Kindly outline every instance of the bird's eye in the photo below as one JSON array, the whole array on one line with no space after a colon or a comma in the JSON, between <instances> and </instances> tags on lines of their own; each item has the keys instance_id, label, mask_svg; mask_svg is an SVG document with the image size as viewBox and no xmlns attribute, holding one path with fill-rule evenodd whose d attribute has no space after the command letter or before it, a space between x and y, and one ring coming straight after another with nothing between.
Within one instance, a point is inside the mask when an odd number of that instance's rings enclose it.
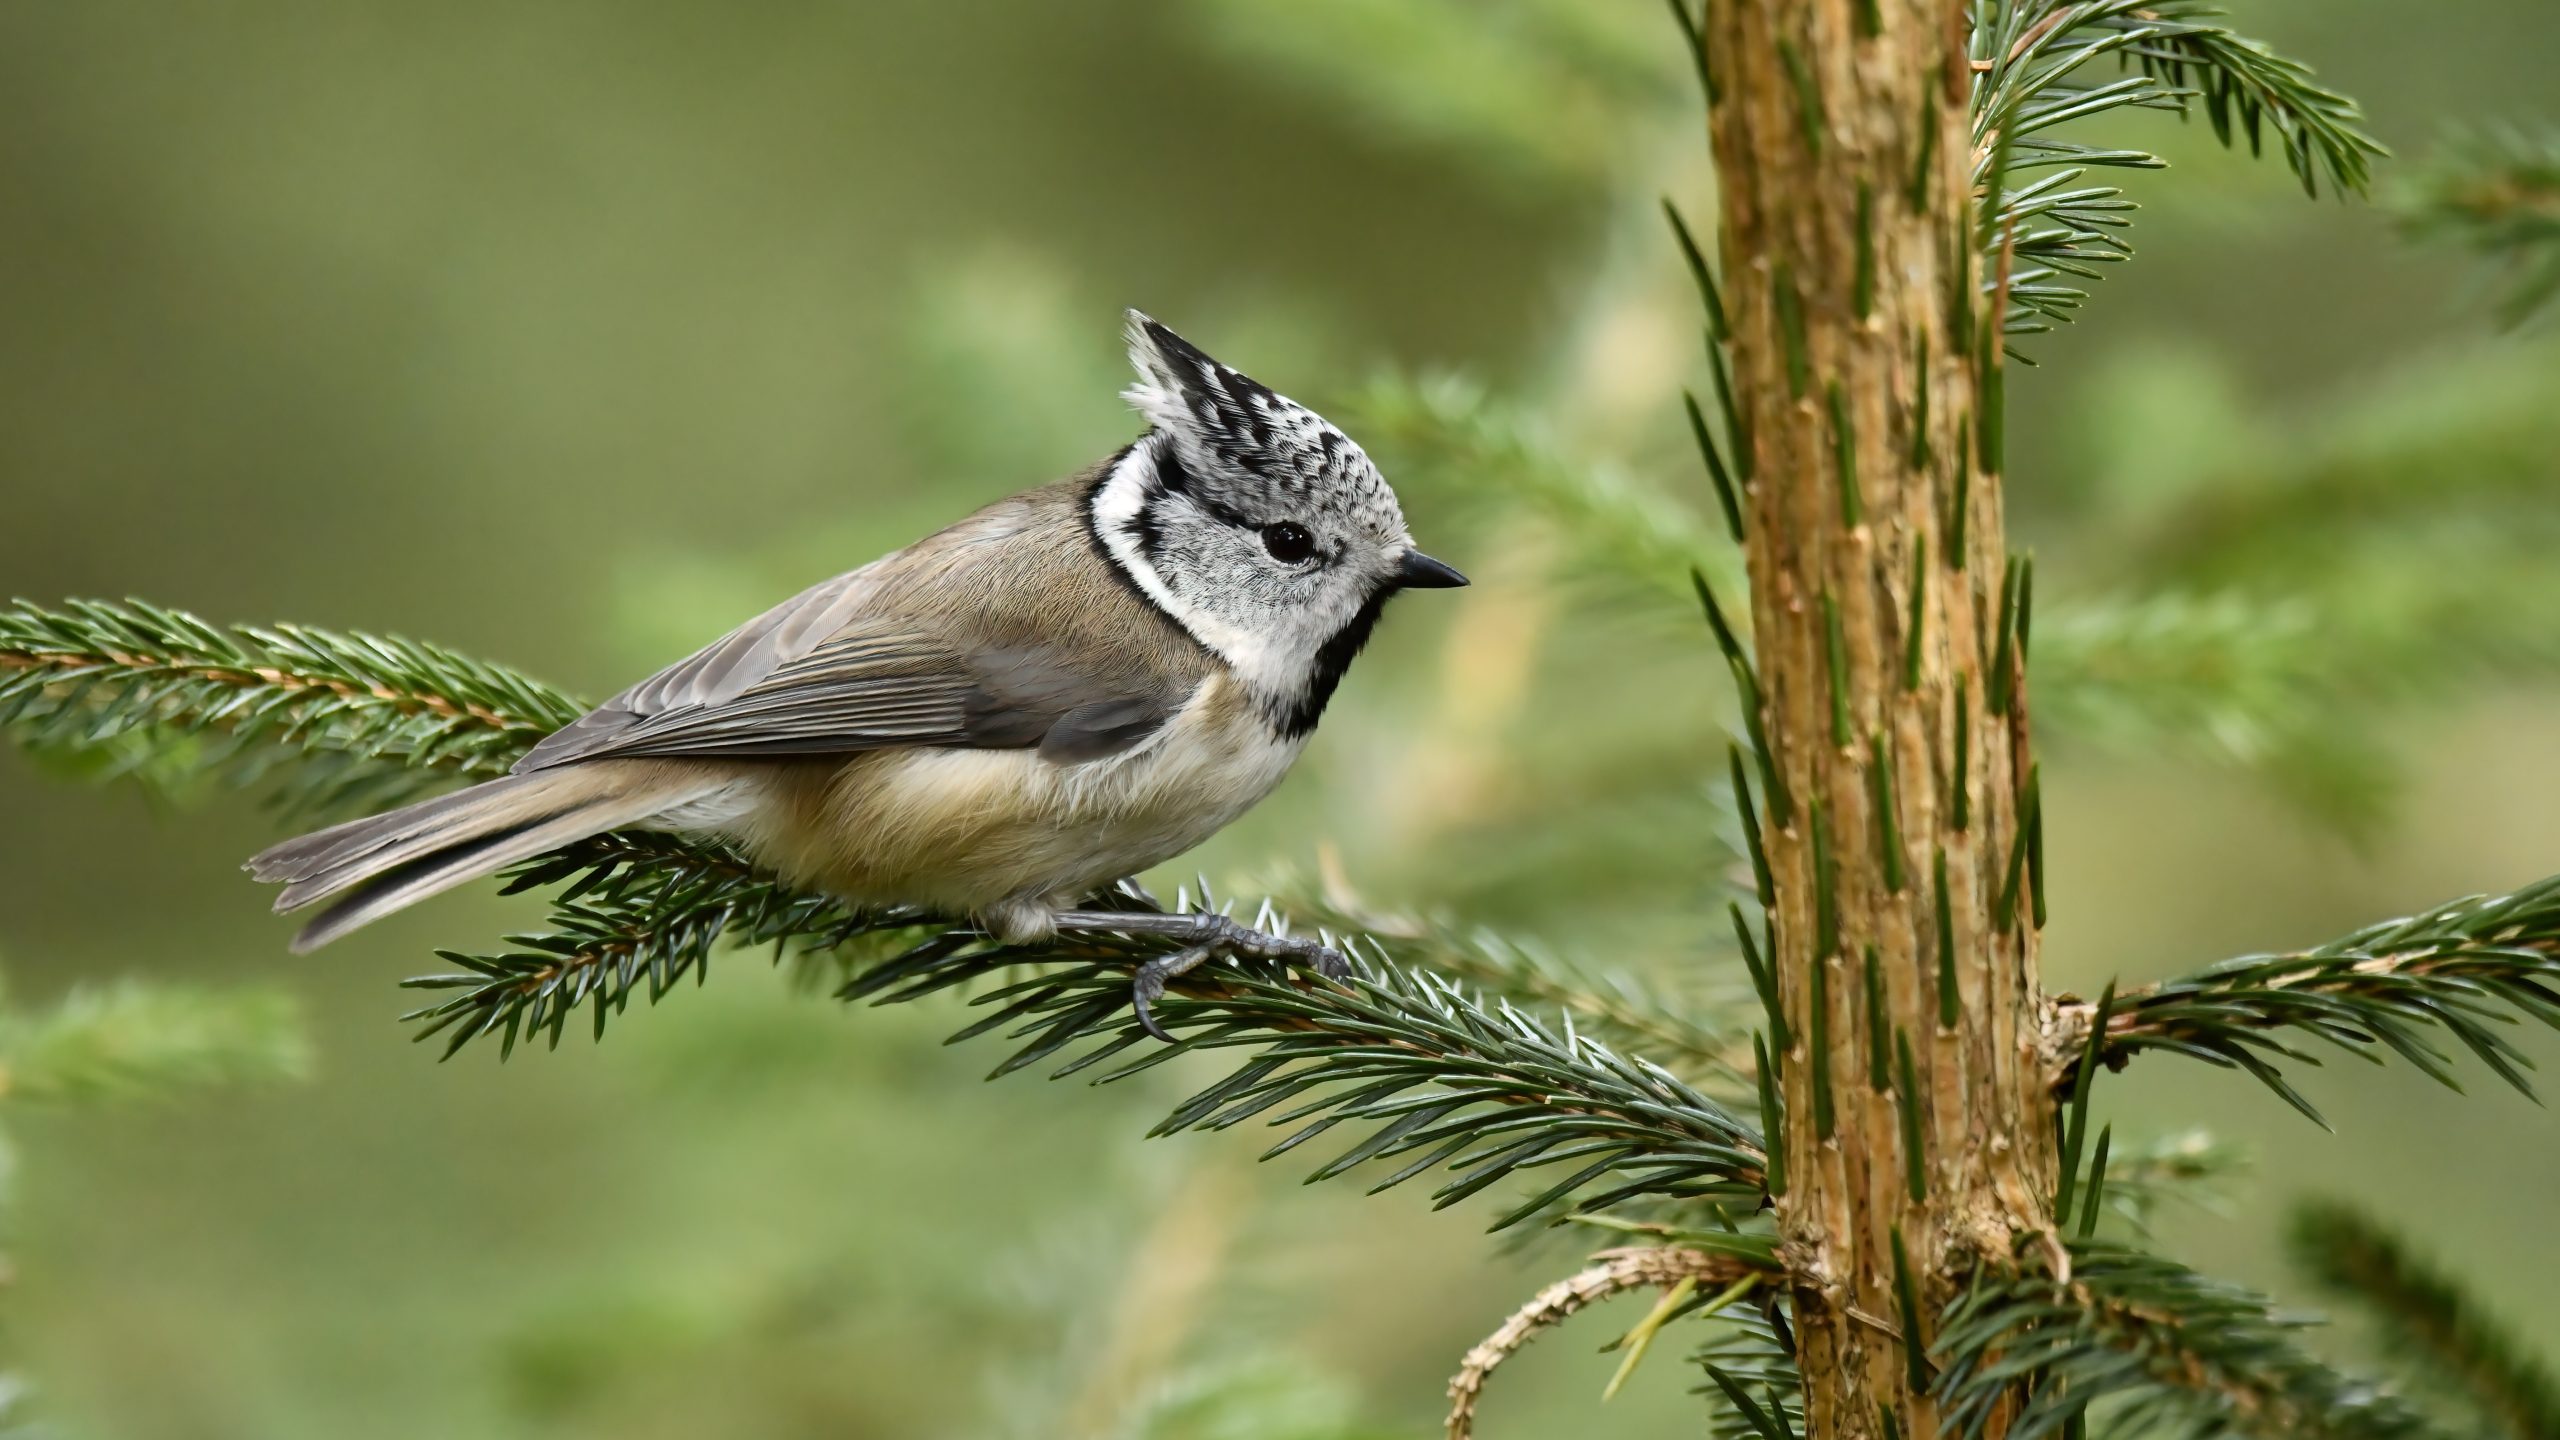
<instances>
[{"instance_id":1,"label":"bird's eye","mask_svg":"<svg viewBox=\"0 0 2560 1440\"><path fill-rule=\"evenodd\" d=\"M1307 530L1293 522L1283 521L1264 526L1260 532L1267 552L1275 559L1285 564L1300 564L1314 555L1314 543Z\"/></svg>"}]
</instances>

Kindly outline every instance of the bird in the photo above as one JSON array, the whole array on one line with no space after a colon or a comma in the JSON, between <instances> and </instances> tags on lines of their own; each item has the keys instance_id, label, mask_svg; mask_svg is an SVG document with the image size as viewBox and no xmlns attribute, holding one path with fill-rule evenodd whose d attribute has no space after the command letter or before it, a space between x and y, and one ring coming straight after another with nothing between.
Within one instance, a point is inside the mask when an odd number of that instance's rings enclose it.
<instances>
[{"instance_id":1,"label":"bird","mask_svg":"<svg viewBox=\"0 0 2560 1440\"><path fill-rule=\"evenodd\" d=\"M1465 586L1464 575L1415 547L1395 493L1362 448L1337 427L1131 309L1124 327L1142 436L1070 478L1000 500L919 541L804 591L547 735L500 778L285 841L246 862L255 880L282 885L278 913L327 903L292 941L304 952L436 894L612 829L653 829L724 839L785 880L867 908L897 907L970 925L1010 946L1099 932L1165 937L1176 946L1135 969L1132 1008L1148 1033L1167 1039L1150 1008L1174 977L1215 958L1278 962L1347 977L1343 955L1324 942L1254 930L1216 912L1152 913L1087 908L1104 888L1191 850L1267 796L1295 763L1388 602L1403 591Z\"/></svg>"}]
</instances>

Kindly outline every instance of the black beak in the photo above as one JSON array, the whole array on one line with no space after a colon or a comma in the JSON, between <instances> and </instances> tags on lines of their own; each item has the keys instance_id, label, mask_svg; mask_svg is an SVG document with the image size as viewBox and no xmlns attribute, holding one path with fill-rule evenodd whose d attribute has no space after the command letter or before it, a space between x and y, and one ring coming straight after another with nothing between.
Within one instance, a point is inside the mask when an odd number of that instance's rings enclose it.
<instances>
[{"instance_id":1,"label":"black beak","mask_svg":"<svg viewBox=\"0 0 2560 1440\"><path fill-rule=\"evenodd\" d=\"M1417 550L1408 549L1401 559L1397 574L1399 588L1456 588L1468 585L1468 579L1454 568Z\"/></svg>"}]
</instances>

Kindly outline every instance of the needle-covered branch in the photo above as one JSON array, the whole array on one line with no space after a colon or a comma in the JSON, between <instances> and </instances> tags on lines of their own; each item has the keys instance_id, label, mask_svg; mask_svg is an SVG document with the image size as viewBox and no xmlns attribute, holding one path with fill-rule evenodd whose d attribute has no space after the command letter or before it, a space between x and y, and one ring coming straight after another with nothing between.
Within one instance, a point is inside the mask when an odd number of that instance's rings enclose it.
<instances>
[{"instance_id":1,"label":"needle-covered branch","mask_svg":"<svg viewBox=\"0 0 2560 1440\"><path fill-rule=\"evenodd\" d=\"M858 913L838 902L785 887L724 844L644 832L610 832L538 858L508 873L507 893L561 885L546 931L510 935L511 949L491 956L444 949L437 956L460 969L403 981L404 988L444 993L443 997L402 1017L422 1024L413 1039L443 1035L447 1059L481 1037L497 1036L503 1058L522 1037L543 1036L556 1047L573 1013L584 1007L596 1038L639 992L655 1004L681 979L705 980L712 953L724 947L774 946L777 955L840 951L871 935L908 945L924 923L917 915Z\"/></svg>"},{"instance_id":2,"label":"needle-covered branch","mask_svg":"<svg viewBox=\"0 0 2560 1440\"><path fill-rule=\"evenodd\" d=\"M1764 1144L1754 1129L1656 1063L1621 1055L1564 1022L1556 1027L1505 1003L1484 1004L1454 980L1400 965L1364 936L1339 941L1356 972L1344 985L1237 965L1196 971L1179 979L1154 1013L1178 1043L1152 1043L1128 1013L1129 970L1171 943L1145 937L1087 936L1049 948L1005 947L951 930L895 958L860 969L844 997L891 1004L962 986L985 986L971 1000L991 1012L953 1038L1001 1032L1016 1048L993 1072L996 1076L1054 1061L1052 1079L1101 1068L1094 1083L1122 1079L1191 1051L1253 1050L1234 1072L1180 1104L1156 1133L1225 1129L1259 1117L1290 1130L1264 1158L1288 1152L1347 1122L1368 1133L1318 1168L1311 1178L1332 1178L1371 1160L1404 1160L1373 1192L1439 1169L1453 1173L1434 1193L1435 1206L1452 1205L1522 1172L1538 1171L1542 1189L1495 1220L1497 1230L1571 1203L1591 1209L1646 1195L1756 1202L1763 1184Z\"/></svg>"},{"instance_id":3,"label":"needle-covered branch","mask_svg":"<svg viewBox=\"0 0 2560 1440\"><path fill-rule=\"evenodd\" d=\"M575 718L584 708L559 692L498 666L404 639L291 627L222 627L145 602L81 601L51 609L20 600L0 608L0 733L25 747L103 776L129 776L166 788L211 782L238 787L272 783L288 808L340 810L403 799L443 775L477 779L500 775L535 740Z\"/></svg>"},{"instance_id":4,"label":"needle-covered branch","mask_svg":"<svg viewBox=\"0 0 2560 1440\"><path fill-rule=\"evenodd\" d=\"M1540 1171L1540 1192L1502 1215L1496 1228L1547 1213L1569 1200L1596 1206L1649 1195L1755 1201L1763 1182L1761 1137L1720 1105L1653 1061L1626 1057L1575 1029L1569 1014L1555 1027L1505 1002L1486 1003L1455 981L1403 962L1367 936L1343 941L1359 973L1348 986L1234 966L1205 968L1177 978L1154 1014L1180 1043L1159 1046L1136 1025L1129 1008L1130 971L1172 943L1152 937L1084 936L1052 947L1012 947L910 914L868 916L776 884L721 847L664 837L609 834L520 871L518 886L570 882L547 933L512 937L516 948L495 957L442 952L460 971L406 982L454 994L412 1014L452 1052L493 1035L504 1053L536 1034L556 1042L581 1005L598 1033L640 992L654 1003L725 944L827 954L854 970L843 997L889 1004L962 988L990 1012L953 1038L999 1033L1017 1044L992 1076L1052 1063L1052 1079L1092 1071L1097 1082L1126 1078L1191 1050L1255 1050L1235 1072L1182 1104L1159 1130L1225 1129L1287 1105L1271 1122L1293 1128L1269 1153L1278 1156L1347 1121L1368 1134L1315 1172L1328 1179L1369 1160L1410 1159L1373 1188L1382 1189L1439 1167L1454 1172L1434 1198L1450 1205L1523 1172ZM1151 908L1143 893L1127 888L1108 898L1117 907ZM1266 906L1257 924L1286 927Z\"/></svg>"},{"instance_id":5,"label":"needle-covered branch","mask_svg":"<svg viewBox=\"0 0 2560 1440\"><path fill-rule=\"evenodd\" d=\"M1974 0L1971 26L1973 167L1976 185L1997 203L1983 207L1981 288L2007 298L2004 328L2011 335L2038 333L2074 319L2089 296L2081 286L2133 253L2124 238L2134 206L2118 186L2081 184L2092 168L2160 168L2165 162L2152 153L2056 138L2058 127L2131 107L2188 114L2200 105L2218 140L2259 153L2269 131L2307 192L2361 193L2368 185L2370 160L2384 153L2352 100L2317 83L2309 68L2229 29L2212 4L2182 0ZM2013 179L2032 169L2051 172L2013 187ZM2115 74L2091 71L2102 60Z\"/></svg>"},{"instance_id":6,"label":"needle-covered branch","mask_svg":"<svg viewBox=\"0 0 2560 1440\"><path fill-rule=\"evenodd\" d=\"M2100 1204L2136 1232L2148 1234L2154 1216L2173 1201L2219 1212L2234 1188L2233 1181L2251 1167L2250 1153L2199 1129L2118 1147L2104 1172Z\"/></svg>"},{"instance_id":7,"label":"needle-covered branch","mask_svg":"<svg viewBox=\"0 0 2560 1440\"><path fill-rule=\"evenodd\" d=\"M2394 205L2409 229L2416 234L2453 240L2504 269L2509 285L2499 307L2502 320L2517 325L2560 295L2560 133L2530 135L2516 129L2485 129L2457 137L2416 176Z\"/></svg>"},{"instance_id":8,"label":"needle-covered branch","mask_svg":"<svg viewBox=\"0 0 2560 1440\"><path fill-rule=\"evenodd\" d=\"M1096 1083L1128 1077L1191 1050L1254 1050L1235 1072L1181 1104L1159 1130L1225 1129L1287 1105L1271 1122L1293 1128L1269 1153L1276 1157L1345 1122L1368 1133L1315 1172L1328 1179L1369 1160L1410 1160L1372 1188L1383 1189L1439 1167L1454 1172L1434 1197L1450 1205L1524 1172L1540 1172L1539 1193L1502 1215L1497 1229L1574 1201L1597 1206L1642 1196L1757 1198L1763 1162L1760 1136L1711 1099L1649 1060L1625 1057L1563 1022L1555 1027L1506 1003L1487 1004L1453 980L1404 963L1367 936L1343 941L1359 972L1347 987L1240 967L1208 967L1177 978L1154 1014L1180 1042L1166 1047L1147 1038L1129 1011L1130 971L1172 944L1152 937L1086 936L1051 947L1012 947L910 914L865 915L778 884L720 846L659 836L612 834L585 843L519 871L518 887L569 882L547 933L513 937L515 950L491 957L442 952L462 970L406 983L455 993L409 1017L426 1022L419 1038L443 1032L448 1054L493 1035L504 1053L536 1034L556 1042L581 1005L598 1033L640 992L654 1003L688 975L699 981L715 949L764 945L834 957L854 970L843 997L889 1004L962 988L990 1012L953 1038L999 1033L1017 1044L992 1076L1052 1063L1052 1079L1093 1071ZM1122 889L1109 902L1133 910L1153 905L1140 891ZM1257 924L1286 926L1266 908Z\"/></svg>"},{"instance_id":9,"label":"needle-covered branch","mask_svg":"<svg viewBox=\"0 0 2560 1440\"><path fill-rule=\"evenodd\" d=\"M2377 1324L2395 1362L2420 1380L2479 1414L2494 1431L2515 1440L2535 1440L2560 1434L2560 1383L2539 1359L2455 1279L2412 1251L2401 1237L2364 1212L2342 1204L2314 1203L2296 1209L2290 1240L2296 1264L2336 1298L2354 1303Z\"/></svg>"},{"instance_id":10,"label":"needle-covered branch","mask_svg":"<svg viewBox=\"0 0 2560 1440\"><path fill-rule=\"evenodd\" d=\"M2238 958L2197 975L2117 997L2099 1054L2112 1067L2147 1049L2168 1051L2247 1071L2315 1122L2322 1117L2282 1073L2287 1063L2319 1063L2299 1042L2315 1038L2377 1063L2394 1053L2458 1091L2446 1054L2428 1043L2428 1031L2448 1032L2504 1081L2531 1096L2530 1059L2501 1031L2519 1016L2560 1028L2560 876L2508 895L2464 898L2413 917L2377 924L2311 951ZM2081 1054L2091 1010L2073 1002L2059 1016L2070 1055Z\"/></svg>"},{"instance_id":11,"label":"needle-covered branch","mask_svg":"<svg viewBox=\"0 0 2560 1440\"><path fill-rule=\"evenodd\" d=\"M1655 1059L1683 1074L1703 1076L1710 1091L1747 1096L1754 1082L1748 1035L1762 1004L1739 957L1727 967L1734 985L1700 995L1559 950L1534 939L1438 916L1390 912L1351 892L1346 878L1327 865L1320 878L1280 871L1256 883L1300 927L1363 934L1402 964L1454 977L1501 999L1563 1011L1600 1038Z\"/></svg>"},{"instance_id":12,"label":"needle-covered branch","mask_svg":"<svg viewBox=\"0 0 2560 1440\"><path fill-rule=\"evenodd\" d=\"M306 1079L312 1066L312 1049L295 997L275 988L231 988L123 982L76 988L47 1010L27 1014L13 1004L0 1013L0 1097L10 1101L65 1105L152 1098L174 1091L224 1084L245 1084Z\"/></svg>"},{"instance_id":13,"label":"needle-covered branch","mask_svg":"<svg viewBox=\"0 0 2560 1440\"><path fill-rule=\"evenodd\" d=\"M2085 1240L2070 1247L2067 1275L2040 1261L2008 1269L1986 1269L1940 1320L1930 1354L1945 1432L1969 1440L1993 1433L2020 1440L2059 1434L2102 1404L2114 1433L2429 1440L2439 1434L2415 1408L2370 1383L2344 1376L2317 1361L2298 1341L2305 1322L2279 1316L2262 1296L2208 1279L2171 1261ZM2015 1414L2002 1413L2022 1377L2028 1383Z\"/></svg>"},{"instance_id":14,"label":"needle-covered branch","mask_svg":"<svg viewBox=\"0 0 2560 1440\"><path fill-rule=\"evenodd\" d=\"M2261 42L2242 36L2223 23L2221 7L2212 0L2153 0L2149 5L2097 19L2097 29L2149 32L2131 52L2136 65L2170 84L2193 92L2218 140L2228 147L2245 140L2252 154L2259 154L2266 134L2272 131L2289 166L2308 194L2316 196L2323 179L2337 194L2361 193L2368 187L2371 161L2389 152L2363 129L2362 109L2350 97L2319 84L2308 65L2277 54Z\"/></svg>"}]
</instances>

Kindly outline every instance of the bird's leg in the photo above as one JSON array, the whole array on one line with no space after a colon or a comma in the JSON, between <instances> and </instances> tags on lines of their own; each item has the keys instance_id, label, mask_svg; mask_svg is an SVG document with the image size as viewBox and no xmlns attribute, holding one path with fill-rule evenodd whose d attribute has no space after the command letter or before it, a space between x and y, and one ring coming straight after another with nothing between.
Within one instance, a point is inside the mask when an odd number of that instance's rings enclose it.
<instances>
[{"instance_id":1,"label":"bird's leg","mask_svg":"<svg viewBox=\"0 0 2560 1440\"><path fill-rule=\"evenodd\" d=\"M1140 1025L1150 1034L1169 1043L1172 1038L1152 1019L1151 1004L1161 996L1170 980L1218 956L1302 965L1331 980L1349 976L1350 964L1336 948L1317 940L1269 934L1214 912L1167 913L1066 910L1051 917L1058 933L1108 933L1160 936L1184 942L1181 949L1148 960L1139 967L1133 979L1133 1007Z\"/></svg>"}]
</instances>

